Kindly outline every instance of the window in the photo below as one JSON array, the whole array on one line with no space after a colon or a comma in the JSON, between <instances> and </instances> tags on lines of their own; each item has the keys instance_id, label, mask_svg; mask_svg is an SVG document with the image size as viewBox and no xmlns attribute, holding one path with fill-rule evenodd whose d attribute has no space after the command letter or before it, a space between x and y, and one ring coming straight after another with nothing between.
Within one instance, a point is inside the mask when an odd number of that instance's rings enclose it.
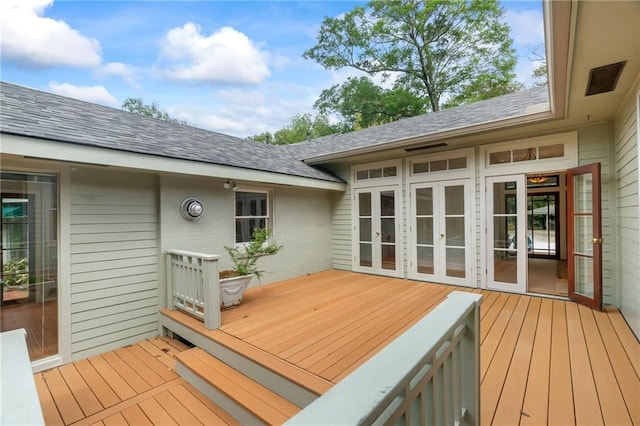
<instances>
[{"instance_id":1,"label":"window","mask_svg":"<svg viewBox=\"0 0 640 426\"><path fill-rule=\"evenodd\" d=\"M249 192L237 191L235 194L235 203L236 207L235 216L236 235L235 240L236 244L241 244L250 242L254 229L259 228L266 228L270 226L269 219L269 197L267 192Z\"/></svg>"},{"instance_id":2,"label":"window","mask_svg":"<svg viewBox=\"0 0 640 426\"><path fill-rule=\"evenodd\" d=\"M397 177L397 166L389 166L387 167L380 167L368 169L358 170L356 172L356 180L363 180L384 178L393 177Z\"/></svg>"},{"instance_id":3,"label":"window","mask_svg":"<svg viewBox=\"0 0 640 426\"><path fill-rule=\"evenodd\" d=\"M434 160L432 156L415 158L410 160L411 164L411 171L413 176L415 176L430 173L450 171L461 170L467 170L468 166L468 156L457 156L459 152L457 153L450 153L443 155L439 155Z\"/></svg>"},{"instance_id":4,"label":"window","mask_svg":"<svg viewBox=\"0 0 640 426\"><path fill-rule=\"evenodd\" d=\"M562 158L565 154L563 144L550 145L530 146L522 148L518 148L510 150L496 151L489 153L489 164L494 165L507 163L511 163L543 159Z\"/></svg>"}]
</instances>

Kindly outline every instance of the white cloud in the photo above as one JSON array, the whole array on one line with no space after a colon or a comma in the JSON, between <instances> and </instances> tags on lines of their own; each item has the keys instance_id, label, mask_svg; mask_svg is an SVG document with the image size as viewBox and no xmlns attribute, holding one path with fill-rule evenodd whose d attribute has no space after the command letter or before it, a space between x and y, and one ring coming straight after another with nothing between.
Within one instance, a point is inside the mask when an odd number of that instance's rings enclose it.
<instances>
[{"instance_id":1,"label":"white cloud","mask_svg":"<svg viewBox=\"0 0 640 426\"><path fill-rule=\"evenodd\" d=\"M117 76L122 78L127 84L136 89L140 88L138 72L131 66L120 62L109 62L97 68L95 72L97 76L102 78L110 76Z\"/></svg>"},{"instance_id":2,"label":"white cloud","mask_svg":"<svg viewBox=\"0 0 640 426\"><path fill-rule=\"evenodd\" d=\"M243 138L267 131L272 133L289 124L291 119L295 115L311 111L312 101L303 96L297 96L290 99L284 99L289 92L290 86L278 86L260 90L224 89L215 91L201 99L196 100L192 98L190 104L183 103L169 106L165 109L172 117L185 120L197 127Z\"/></svg>"},{"instance_id":3,"label":"white cloud","mask_svg":"<svg viewBox=\"0 0 640 426\"><path fill-rule=\"evenodd\" d=\"M115 97L110 94L104 86L78 86L67 83L59 83L54 81L49 83L49 89L53 92L57 94L94 103L102 104L108 106L118 106L118 102Z\"/></svg>"},{"instance_id":4,"label":"white cloud","mask_svg":"<svg viewBox=\"0 0 640 426\"><path fill-rule=\"evenodd\" d=\"M511 29L511 35L515 44L524 45L528 45L534 48L544 42L544 30L542 12L539 10L525 10L521 11L507 10L505 14L505 19Z\"/></svg>"},{"instance_id":5,"label":"white cloud","mask_svg":"<svg viewBox=\"0 0 640 426\"><path fill-rule=\"evenodd\" d=\"M0 6L0 26L2 30L2 34L0 46L4 60L14 61L24 66L47 67L56 66L91 67L99 65L102 59L99 42L95 39L86 37L63 21L55 20L44 16L45 9L53 4L53 0L2 0Z\"/></svg>"},{"instance_id":6,"label":"white cloud","mask_svg":"<svg viewBox=\"0 0 640 426\"><path fill-rule=\"evenodd\" d=\"M162 41L160 55L160 73L168 79L207 83L258 84L271 75L267 65L268 53L260 50L258 45L252 41L244 34L230 27L224 27L209 36L203 35L199 26L193 23L187 23L182 27L170 30Z\"/></svg>"}]
</instances>

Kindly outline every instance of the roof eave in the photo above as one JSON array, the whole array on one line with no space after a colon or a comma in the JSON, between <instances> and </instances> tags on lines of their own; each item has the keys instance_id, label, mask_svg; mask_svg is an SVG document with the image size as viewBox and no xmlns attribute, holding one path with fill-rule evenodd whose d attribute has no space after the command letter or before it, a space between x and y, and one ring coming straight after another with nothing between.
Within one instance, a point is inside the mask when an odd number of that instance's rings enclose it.
<instances>
[{"instance_id":1,"label":"roof eave","mask_svg":"<svg viewBox=\"0 0 640 426\"><path fill-rule=\"evenodd\" d=\"M390 141L390 142L376 145L337 152L305 158L303 161L311 165L324 163L343 158L347 156L352 156L372 153L385 150L397 149L447 139L455 138L507 128L524 124L530 124L555 118L551 110L546 110L542 111L498 121L487 122L471 126L465 126L435 133Z\"/></svg>"},{"instance_id":2,"label":"roof eave","mask_svg":"<svg viewBox=\"0 0 640 426\"><path fill-rule=\"evenodd\" d=\"M238 167L171 158L63 142L6 133L2 133L2 154L15 156L26 159L62 162L72 165L85 165L91 167L113 167L138 170L150 172L189 175L280 185L337 191L346 191L346 183L301 176L257 170L247 169Z\"/></svg>"}]
</instances>

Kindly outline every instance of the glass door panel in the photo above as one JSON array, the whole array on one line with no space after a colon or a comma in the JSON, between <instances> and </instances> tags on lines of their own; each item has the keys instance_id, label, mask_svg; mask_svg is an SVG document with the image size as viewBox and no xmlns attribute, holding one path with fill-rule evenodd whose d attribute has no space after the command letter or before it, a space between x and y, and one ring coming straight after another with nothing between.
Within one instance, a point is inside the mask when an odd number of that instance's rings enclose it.
<instances>
[{"instance_id":1,"label":"glass door panel","mask_svg":"<svg viewBox=\"0 0 640 426\"><path fill-rule=\"evenodd\" d=\"M443 183L441 191L443 196L445 208L444 217L444 239L445 251L444 249L445 265L444 272L447 277L462 278L466 278L466 241L465 237L467 218L465 208L465 185L451 184Z\"/></svg>"},{"instance_id":2,"label":"glass door panel","mask_svg":"<svg viewBox=\"0 0 640 426\"><path fill-rule=\"evenodd\" d=\"M415 265L416 269L419 274L434 275L434 227L433 204L433 187L415 188L414 198L415 200L415 238L416 256Z\"/></svg>"},{"instance_id":3,"label":"glass door panel","mask_svg":"<svg viewBox=\"0 0 640 426\"><path fill-rule=\"evenodd\" d=\"M524 175L517 176L504 176L487 178L487 242L488 246L487 267L487 287L492 289L519 292L525 293L526 289L526 281L527 239L519 236L526 236L526 191Z\"/></svg>"},{"instance_id":4,"label":"glass door panel","mask_svg":"<svg viewBox=\"0 0 640 426\"><path fill-rule=\"evenodd\" d=\"M410 274L413 278L458 285L473 285L470 272L471 262L469 258L471 250L470 226L470 180L417 183L411 186L412 201L410 206L412 221L412 228L410 234L412 249L412 257Z\"/></svg>"},{"instance_id":5,"label":"glass door panel","mask_svg":"<svg viewBox=\"0 0 640 426\"><path fill-rule=\"evenodd\" d=\"M359 271L397 276L399 268L398 263L397 250L398 221L396 213L397 188L370 188L356 190L357 222L356 220L357 254L354 269Z\"/></svg>"},{"instance_id":6,"label":"glass door panel","mask_svg":"<svg viewBox=\"0 0 640 426\"><path fill-rule=\"evenodd\" d=\"M600 176L600 163L592 164L567 170L567 180L569 233L568 244L568 279L569 297L577 302L599 310L602 310L602 268L601 264L602 248Z\"/></svg>"},{"instance_id":7,"label":"glass door panel","mask_svg":"<svg viewBox=\"0 0 640 426\"><path fill-rule=\"evenodd\" d=\"M381 248L380 252L381 256L380 261L381 268L387 270L396 270L396 235L395 231L396 227L395 206L395 191L381 191L379 194L380 218L380 227L381 231L378 232Z\"/></svg>"},{"instance_id":8,"label":"glass door panel","mask_svg":"<svg viewBox=\"0 0 640 426\"><path fill-rule=\"evenodd\" d=\"M1 247L0 254L2 291L0 301L0 332L24 328L28 331L27 347L32 361L58 354L57 249L57 176L1 172L0 177L2 212L0 223Z\"/></svg>"},{"instance_id":9,"label":"glass door panel","mask_svg":"<svg viewBox=\"0 0 640 426\"><path fill-rule=\"evenodd\" d=\"M360 266L365 267L373 267L373 251L372 253L373 242L372 237L373 233L372 229L373 225L372 220L371 193L367 192L363 192L358 195L359 233L359 252Z\"/></svg>"}]
</instances>

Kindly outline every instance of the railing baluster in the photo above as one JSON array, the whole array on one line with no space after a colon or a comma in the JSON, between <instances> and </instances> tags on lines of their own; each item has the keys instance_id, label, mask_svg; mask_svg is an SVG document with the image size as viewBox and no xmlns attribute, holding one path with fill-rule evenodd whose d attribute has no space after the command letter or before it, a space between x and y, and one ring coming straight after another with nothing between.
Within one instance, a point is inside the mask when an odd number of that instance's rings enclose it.
<instances>
[{"instance_id":1,"label":"railing baluster","mask_svg":"<svg viewBox=\"0 0 640 426\"><path fill-rule=\"evenodd\" d=\"M479 365L480 295L455 291L429 314L327 392L289 420L288 425L352 424L402 424L411 425L434 424L455 424L460 420L466 424L479 425L479 402L480 396ZM463 411L468 414L461 419Z\"/></svg>"},{"instance_id":2,"label":"railing baluster","mask_svg":"<svg viewBox=\"0 0 640 426\"><path fill-rule=\"evenodd\" d=\"M180 309L204 321L206 329L212 329L220 327L220 314L218 264L219 256L189 252L180 250L167 250L167 271L166 275L167 303L170 309Z\"/></svg>"}]
</instances>

